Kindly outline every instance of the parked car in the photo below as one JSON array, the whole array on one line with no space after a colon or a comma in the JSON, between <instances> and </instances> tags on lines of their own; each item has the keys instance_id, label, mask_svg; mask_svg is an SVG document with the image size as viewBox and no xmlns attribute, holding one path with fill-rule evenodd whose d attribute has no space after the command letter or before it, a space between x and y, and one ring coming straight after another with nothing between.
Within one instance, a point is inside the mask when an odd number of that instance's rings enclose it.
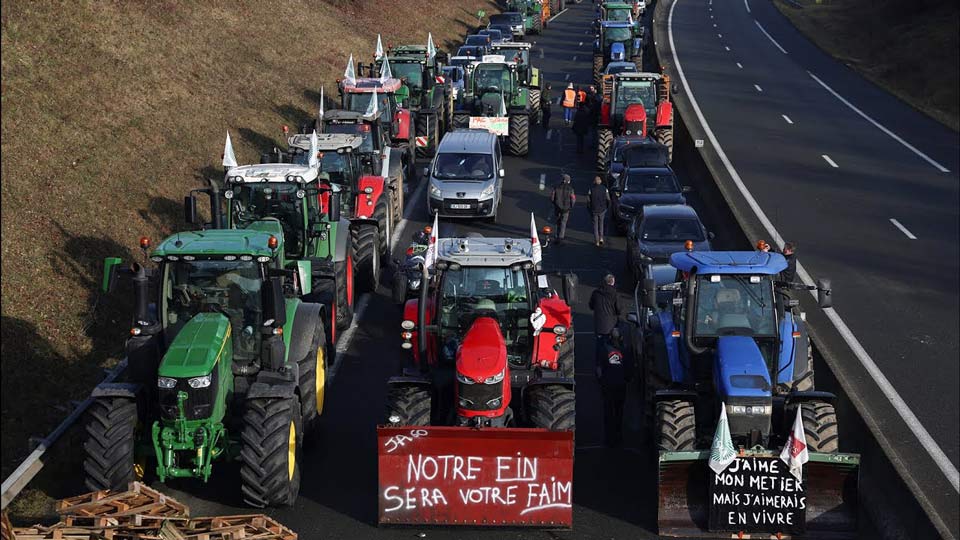
<instances>
[{"instance_id":1,"label":"parked car","mask_svg":"<svg viewBox=\"0 0 960 540\"><path fill-rule=\"evenodd\" d=\"M464 42L464 46L477 46L482 48L484 54L489 54L490 49L492 42L490 35L473 34L467 36Z\"/></svg>"},{"instance_id":2,"label":"parked car","mask_svg":"<svg viewBox=\"0 0 960 540\"><path fill-rule=\"evenodd\" d=\"M499 138L485 129L457 129L444 135L433 161L424 172L428 179L428 214L438 214L442 217L480 217L495 221L501 199L502 187L505 174Z\"/></svg>"},{"instance_id":3,"label":"parked car","mask_svg":"<svg viewBox=\"0 0 960 540\"><path fill-rule=\"evenodd\" d=\"M494 44L504 42L505 40L503 33L500 29L492 28L487 28L485 29L481 29L476 33L483 35L489 35L491 39L491 43Z\"/></svg>"},{"instance_id":4,"label":"parked car","mask_svg":"<svg viewBox=\"0 0 960 540\"><path fill-rule=\"evenodd\" d=\"M628 267L635 278L644 275L643 267L655 263L666 263L671 254L691 248L695 251L710 251L713 234L705 228L693 207L681 204L643 206L628 227L626 253Z\"/></svg>"},{"instance_id":5,"label":"parked car","mask_svg":"<svg viewBox=\"0 0 960 540\"><path fill-rule=\"evenodd\" d=\"M657 165L653 166L628 166L619 173L611 173L609 187L611 191L613 220L619 232L624 231L644 206L658 204L687 204L684 194L690 190L688 186L682 186L671 168L667 166Z\"/></svg>"},{"instance_id":6,"label":"parked car","mask_svg":"<svg viewBox=\"0 0 960 540\"><path fill-rule=\"evenodd\" d=\"M604 70L602 74L607 75L626 72L639 72L639 70L634 62L624 61L618 61L614 62L610 62Z\"/></svg>"}]
</instances>

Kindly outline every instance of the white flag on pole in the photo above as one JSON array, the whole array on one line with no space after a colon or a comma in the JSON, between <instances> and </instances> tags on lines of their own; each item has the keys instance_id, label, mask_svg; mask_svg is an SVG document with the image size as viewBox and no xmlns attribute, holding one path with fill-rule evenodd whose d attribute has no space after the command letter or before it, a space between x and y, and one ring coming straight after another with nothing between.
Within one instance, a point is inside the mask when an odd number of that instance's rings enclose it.
<instances>
[{"instance_id":1,"label":"white flag on pole","mask_svg":"<svg viewBox=\"0 0 960 540\"><path fill-rule=\"evenodd\" d=\"M369 117L376 118L379 116L378 101L378 93L375 87L371 95L371 99L366 110L365 115Z\"/></svg>"},{"instance_id":2,"label":"white flag on pole","mask_svg":"<svg viewBox=\"0 0 960 540\"><path fill-rule=\"evenodd\" d=\"M427 53L430 60L432 60L436 55L436 49L432 37L432 33L428 32Z\"/></svg>"},{"instance_id":3,"label":"white flag on pole","mask_svg":"<svg viewBox=\"0 0 960 540\"><path fill-rule=\"evenodd\" d=\"M352 85L356 83L356 78L354 66L354 61L352 53L349 58L347 66L344 73L344 78L347 83Z\"/></svg>"},{"instance_id":4,"label":"white flag on pole","mask_svg":"<svg viewBox=\"0 0 960 540\"><path fill-rule=\"evenodd\" d=\"M324 88L322 85L321 90L319 110L319 119L322 123L325 112L324 109Z\"/></svg>"},{"instance_id":5,"label":"white flag on pole","mask_svg":"<svg viewBox=\"0 0 960 540\"><path fill-rule=\"evenodd\" d=\"M308 163L309 167L313 168L319 165L318 153L319 153L318 146L319 148L318 138L316 130L313 130L310 139L310 147L308 159Z\"/></svg>"},{"instance_id":6,"label":"white flag on pole","mask_svg":"<svg viewBox=\"0 0 960 540\"><path fill-rule=\"evenodd\" d=\"M429 241L424 260L425 267L429 269L433 267L437 259L438 253L438 214L434 214L434 222L430 234Z\"/></svg>"},{"instance_id":7,"label":"white flag on pole","mask_svg":"<svg viewBox=\"0 0 960 540\"><path fill-rule=\"evenodd\" d=\"M384 57L382 61L380 73L380 82L385 83L389 79L393 77L391 68L387 57Z\"/></svg>"},{"instance_id":8,"label":"white flag on pole","mask_svg":"<svg viewBox=\"0 0 960 540\"><path fill-rule=\"evenodd\" d=\"M539 238L533 213L531 211L531 219L530 226L532 246L531 253L531 258L534 265L539 264L542 260L542 247Z\"/></svg>"},{"instance_id":9,"label":"white flag on pole","mask_svg":"<svg viewBox=\"0 0 960 540\"><path fill-rule=\"evenodd\" d=\"M507 109L506 107L504 98L502 92L501 95L501 102L500 106L499 115L500 117L504 117L507 116Z\"/></svg>"},{"instance_id":10,"label":"white flag on pole","mask_svg":"<svg viewBox=\"0 0 960 540\"><path fill-rule=\"evenodd\" d=\"M724 402L721 406L721 413L711 448L709 460L709 467L717 474L722 473L732 462L736 460L736 452L733 445L730 433L728 420L725 412L726 407Z\"/></svg>"},{"instance_id":11,"label":"white flag on pole","mask_svg":"<svg viewBox=\"0 0 960 540\"><path fill-rule=\"evenodd\" d=\"M378 60L384 57L384 51L380 34L378 32L377 41L375 55L375 59Z\"/></svg>"},{"instance_id":12,"label":"white flag on pole","mask_svg":"<svg viewBox=\"0 0 960 540\"><path fill-rule=\"evenodd\" d=\"M228 131L226 135L225 145L222 158L222 163L223 167L228 169L238 166L229 133Z\"/></svg>"},{"instance_id":13,"label":"white flag on pole","mask_svg":"<svg viewBox=\"0 0 960 540\"><path fill-rule=\"evenodd\" d=\"M797 480L802 480L802 468L805 463L809 461L809 457L802 420L802 406L797 408L797 412L791 433L780 455L781 460L788 466L790 471Z\"/></svg>"}]
</instances>

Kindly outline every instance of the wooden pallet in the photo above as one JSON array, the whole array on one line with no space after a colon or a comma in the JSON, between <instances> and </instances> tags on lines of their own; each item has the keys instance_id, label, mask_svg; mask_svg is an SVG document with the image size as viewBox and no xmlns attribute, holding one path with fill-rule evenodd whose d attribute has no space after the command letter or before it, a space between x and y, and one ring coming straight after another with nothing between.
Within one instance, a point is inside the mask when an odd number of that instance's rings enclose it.
<instances>
[{"instance_id":1,"label":"wooden pallet","mask_svg":"<svg viewBox=\"0 0 960 540\"><path fill-rule=\"evenodd\" d=\"M58 501L57 510L67 526L112 527L134 523L140 525L146 520L171 517L176 518L189 518L189 510L187 506L139 482L131 482L127 491L119 492L107 490L96 491Z\"/></svg>"},{"instance_id":2,"label":"wooden pallet","mask_svg":"<svg viewBox=\"0 0 960 540\"><path fill-rule=\"evenodd\" d=\"M297 540L297 534L270 517L262 514L254 514L250 515L221 516L206 518L198 518L189 520L187 527L181 529L185 540Z\"/></svg>"}]
</instances>

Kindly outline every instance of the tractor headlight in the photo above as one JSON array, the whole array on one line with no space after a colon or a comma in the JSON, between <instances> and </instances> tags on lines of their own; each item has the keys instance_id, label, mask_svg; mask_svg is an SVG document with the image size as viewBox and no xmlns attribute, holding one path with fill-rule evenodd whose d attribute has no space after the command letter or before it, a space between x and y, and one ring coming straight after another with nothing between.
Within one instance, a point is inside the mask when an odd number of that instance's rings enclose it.
<instances>
[{"instance_id":1,"label":"tractor headlight","mask_svg":"<svg viewBox=\"0 0 960 540\"><path fill-rule=\"evenodd\" d=\"M188 380L188 384L191 388L196 389L205 388L210 386L212 379L211 375L207 375L198 377L191 378Z\"/></svg>"},{"instance_id":2,"label":"tractor headlight","mask_svg":"<svg viewBox=\"0 0 960 540\"><path fill-rule=\"evenodd\" d=\"M431 198L432 197L439 199L442 199L443 195L441 190L435 184L431 183L429 186Z\"/></svg>"},{"instance_id":3,"label":"tractor headlight","mask_svg":"<svg viewBox=\"0 0 960 540\"><path fill-rule=\"evenodd\" d=\"M157 384L158 388L166 389L170 389L175 387L177 383L176 379L168 377L164 377L160 376L162 377L158 377Z\"/></svg>"},{"instance_id":4,"label":"tractor headlight","mask_svg":"<svg viewBox=\"0 0 960 540\"><path fill-rule=\"evenodd\" d=\"M505 376L505 369L498 374L487 378L484 383L489 385L498 383L502 382Z\"/></svg>"},{"instance_id":5,"label":"tractor headlight","mask_svg":"<svg viewBox=\"0 0 960 540\"><path fill-rule=\"evenodd\" d=\"M726 405L728 415L740 415L763 416L772 415L772 405Z\"/></svg>"},{"instance_id":6,"label":"tractor headlight","mask_svg":"<svg viewBox=\"0 0 960 540\"><path fill-rule=\"evenodd\" d=\"M456 375L457 380L461 383L469 385L475 384L475 381L458 372Z\"/></svg>"},{"instance_id":7,"label":"tractor headlight","mask_svg":"<svg viewBox=\"0 0 960 540\"><path fill-rule=\"evenodd\" d=\"M502 402L501 398L498 397L490 400L486 402L487 407L491 409L496 409L500 407Z\"/></svg>"},{"instance_id":8,"label":"tractor headlight","mask_svg":"<svg viewBox=\"0 0 960 540\"><path fill-rule=\"evenodd\" d=\"M410 320L403 320L401 323L401 328L408 331L413 330L416 326L414 321Z\"/></svg>"},{"instance_id":9,"label":"tractor headlight","mask_svg":"<svg viewBox=\"0 0 960 540\"><path fill-rule=\"evenodd\" d=\"M459 407L462 408L470 408L471 405L473 405L473 401L466 398L460 397L459 400Z\"/></svg>"},{"instance_id":10,"label":"tractor headlight","mask_svg":"<svg viewBox=\"0 0 960 540\"><path fill-rule=\"evenodd\" d=\"M494 193L495 189L495 184L491 184L485 188L480 192L479 199L484 199L492 197Z\"/></svg>"}]
</instances>

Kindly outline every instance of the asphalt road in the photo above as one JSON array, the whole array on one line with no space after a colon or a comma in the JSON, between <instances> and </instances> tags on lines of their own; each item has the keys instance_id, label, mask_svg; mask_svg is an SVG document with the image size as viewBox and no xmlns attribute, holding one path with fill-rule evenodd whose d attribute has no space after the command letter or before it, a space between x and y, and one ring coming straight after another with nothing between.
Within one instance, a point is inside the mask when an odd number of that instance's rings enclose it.
<instances>
[{"instance_id":1,"label":"asphalt road","mask_svg":"<svg viewBox=\"0 0 960 540\"><path fill-rule=\"evenodd\" d=\"M862 413L882 430L886 444L932 504L946 513L955 530L957 501L956 469L960 455L960 414L958 328L960 196L960 143L957 135L862 78L812 45L766 0L677 0L672 10L665 1L657 26L660 42L670 39L674 53L662 55L676 74L678 59L687 83L679 92L688 107L694 99L717 141L714 145L694 114L686 120L695 136L706 139L707 153L735 200L735 212L750 213L748 202L735 185L736 175L784 239L799 242L799 261L813 277L830 277L834 288L835 314L842 319L905 405L894 408L889 397L836 330L814 336L844 364L836 367ZM821 328L837 325L824 319Z\"/></svg>"}]
</instances>

